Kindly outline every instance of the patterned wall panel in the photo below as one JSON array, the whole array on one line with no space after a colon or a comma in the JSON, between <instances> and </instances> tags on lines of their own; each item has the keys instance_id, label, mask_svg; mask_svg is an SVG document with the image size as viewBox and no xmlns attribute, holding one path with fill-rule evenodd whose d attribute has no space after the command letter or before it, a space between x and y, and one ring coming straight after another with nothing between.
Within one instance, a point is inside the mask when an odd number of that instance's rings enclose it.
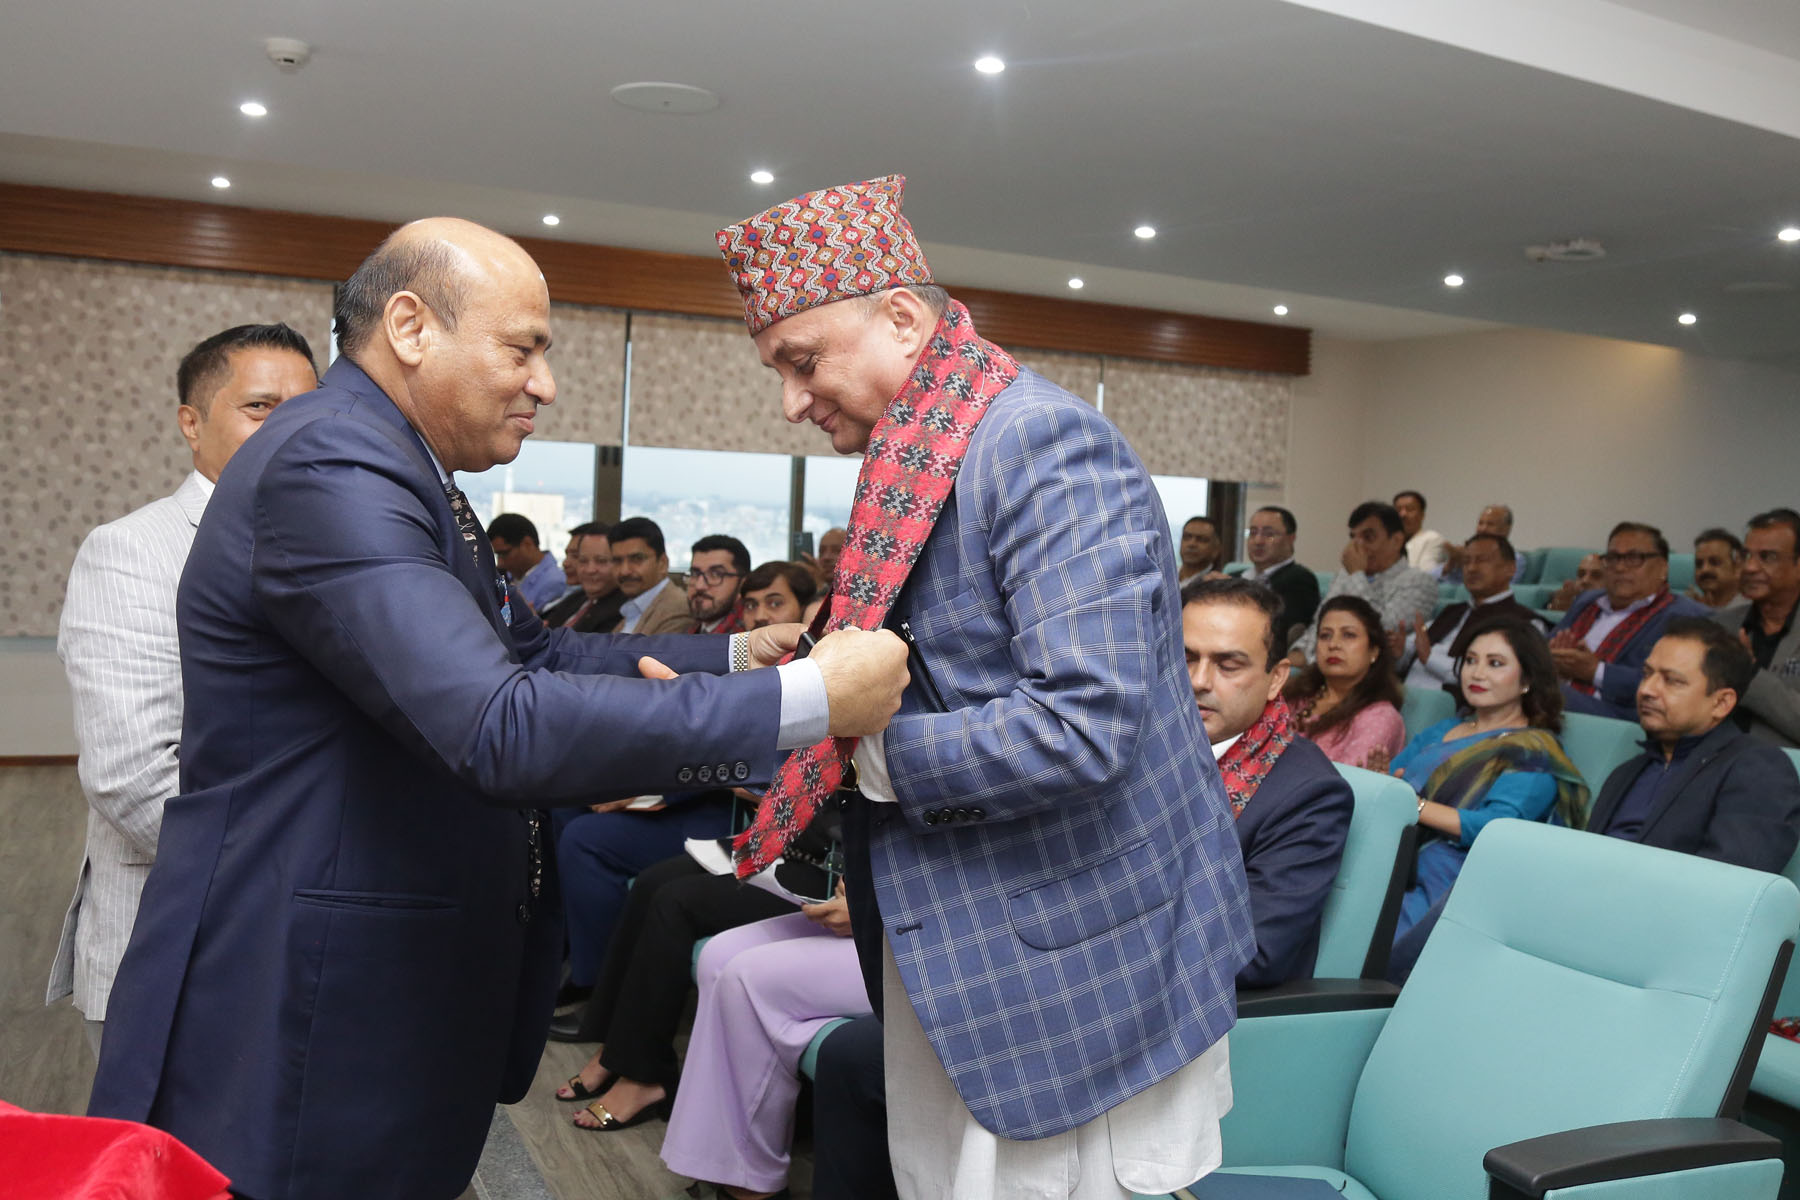
<instances>
[{"instance_id":1,"label":"patterned wall panel","mask_svg":"<svg viewBox=\"0 0 1800 1200\"><path fill-rule=\"evenodd\" d=\"M1101 358L1091 356L1027 349L1013 351L1007 348L1022 365L1038 373L1057 385L1092 404L1096 401L1101 377Z\"/></svg>"},{"instance_id":2,"label":"patterned wall panel","mask_svg":"<svg viewBox=\"0 0 1800 1200\"><path fill-rule=\"evenodd\" d=\"M558 387L556 403L540 411L533 437L539 440L618 445L621 440L627 315L619 311L572 304L553 304L551 315L553 344L548 358Z\"/></svg>"},{"instance_id":3,"label":"patterned wall panel","mask_svg":"<svg viewBox=\"0 0 1800 1200\"><path fill-rule=\"evenodd\" d=\"M175 372L181 356L199 340L234 324L285 321L308 338L321 362L328 351L331 285L262 276L0 253L0 459L9 467L9 537L15 570L0 602L0 636L54 636L70 563L88 529L173 491L192 465L176 424Z\"/></svg>"},{"instance_id":4,"label":"patterned wall panel","mask_svg":"<svg viewBox=\"0 0 1800 1200\"><path fill-rule=\"evenodd\" d=\"M1105 368L1105 410L1154 473L1258 483L1280 483L1285 477L1292 384L1288 377L1108 359Z\"/></svg>"},{"instance_id":5,"label":"patterned wall panel","mask_svg":"<svg viewBox=\"0 0 1800 1200\"><path fill-rule=\"evenodd\" d=\"M630 442L639 445L797 455L830 453L826 436L809 424L791 425L782 417L778 376L762 365L742 321L636 315L632 321Z\"/></svg>"}]
</instances>

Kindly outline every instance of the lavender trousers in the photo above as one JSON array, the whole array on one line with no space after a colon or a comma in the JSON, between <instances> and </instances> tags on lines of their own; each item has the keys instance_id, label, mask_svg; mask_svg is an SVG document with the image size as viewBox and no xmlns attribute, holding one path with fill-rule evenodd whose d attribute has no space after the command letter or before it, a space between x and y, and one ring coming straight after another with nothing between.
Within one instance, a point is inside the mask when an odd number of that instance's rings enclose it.
<instances>
[{"instance_id":1,"label":"lavender trousers","mask_svg":"<svg viewBox=\"0 0 1800 1200\"><path fill-rule=\"evenodd\" d=\"M798 1063L814 1035L834 1018L868 1015L870 1007L852 939L829 933L802 914L789 914L729 930L708 941L698 963L698 1008L661 1158L676 1174L759 1192L775 1192L786 1186L799 1080Z\"/></svg>"}]
</instances>

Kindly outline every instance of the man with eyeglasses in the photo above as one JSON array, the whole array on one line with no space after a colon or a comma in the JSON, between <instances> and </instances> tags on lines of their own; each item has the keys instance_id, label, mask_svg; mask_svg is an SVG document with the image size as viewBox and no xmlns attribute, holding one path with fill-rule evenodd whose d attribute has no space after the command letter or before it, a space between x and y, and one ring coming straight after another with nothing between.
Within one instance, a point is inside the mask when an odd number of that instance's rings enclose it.
<instances>
[{"instance_id":1,"label":"man with eyeglasses","mask_svg":"<svg viewBox=\"0 0 1800 1200\"><path fill-rule=\"evenodd\" d=\"M1514 598L1511 583L1517 560L1516 550L1506 537L1492 532L1475 534L1458 549L1458 560L1470 600L1450 604L1428 625L1423 617L1414 620L1414 661L1404 680L1407 687L1436 691L1455 684L1457 671L1449 653L1469 621L1483 622L1503 615L1515 617L1542 631L1544 623Z\"/></svg>"},{"instance_id":2,"label":"man with eyeglasses","mask_svg":"<svg viewBox=\"0 0 1800 1200\"><path fill-rule=\"evenodd\" d=\"M1757 671L1743 694L1734 718L1750 734L1791 747L1800 746L1800 633L1795 630L1795 613L1800 604L1800 511L1779 507L1751 518L1744 541L1744 557L1738 581L1743 600L1719 611L1716 619L1739 635L1755 662Z\"/></svg>"},{"instance_id":3,"label":"man with eyeglasses","mask_svg":"<svg viewBox=\"0 0 1800 1200\"><path fill-rule=\"evenodd\" d=\"M671 587L668 573L669 565L663 531L654 521L642 516L628 518L612 528L608 536L617 586L625 598L616 632L642 634L688 632L693 620L681 589Z\"/></svg>"},{"instance_id":4,"label":"man with eyeglasses","mask_svg":"<svg viewBox=\"0 0 1800 1200\"><path fill-rule=\"evenodd\" d=\"M1316 573L1296 562L1295 549L1297 522L1292 512L1283 507L1267 506L1252 513L1246 529L1246 555L1251 565L1243 577L1267 585L1282 600L1282 609L1277 619L1276 632L1284 651L1295 627L1309 626L1320 601L1320 590Z\"/></svg>"},{"instance_id":5,"label":"man with eyeglasses","mask_svg":"<svg viewBox=\"0 0 1800 1200\"><path fill-rule=\"evenodd\" d=\"M696 633L735 633L744 629L740 598L742 582L750 572L750 555L743 543L734 537L716 534L704 537L692 545L689 571L686 578L686 596L689 614L693 622L689 631Z\"/></svg>"},{"instance_id":6,"label":"man with eyeglasses","mask_svg":"<svg viewBox=\"0 0 1800 1200\"><path fill-rule=\"evenodd\" d=\"M1645 660L1671 620L1681 617L1706 617L1710 611L1697 602L1671 593L1668 586L1669 543L1660 530L1650 525L1629 521L1616 524L1608 538L1602 587L1579 596L1551 636L1551 650L1568 710L1627 720L1636 720L1636 695Z\"/></svg>"}]
</instances>

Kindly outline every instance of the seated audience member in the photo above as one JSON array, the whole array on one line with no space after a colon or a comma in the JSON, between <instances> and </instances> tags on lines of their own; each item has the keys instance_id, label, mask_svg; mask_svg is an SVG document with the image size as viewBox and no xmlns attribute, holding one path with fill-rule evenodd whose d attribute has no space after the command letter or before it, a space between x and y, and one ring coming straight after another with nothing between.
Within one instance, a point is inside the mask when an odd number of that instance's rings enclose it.
<instances>
[{"instance_id":1,"label":"seated audience member","mask_svg":"<svg viewBox=\"0 0 1800 1200\"><path fill-rule=\"evenodd\" d=\"M898 1200L888 1149L883 1029L878 1015L858 1018L834 1030L823 1042L816 1059L813 1102L814 1148L813 1200Z\"/></svg>"},{"instance_id":2,"label":"seated audience member","mask_svg":"<svg viewBox=\"0 0 1800 1200\"><path fill-rule=\"evenodd\" d=\"M1405 538L1404 549L1406 560L1414 568L1434 574L1442 569L1449 557L1449 544L1447 539L1438 532L1424 528L1426 501L1422 494L1412 489L1395 494L1392 505L1400 517Z\"/></svg>"},{"instance_id":3,"label":"seated audience member","mask_svg":"<svg viewBox=\"0 0 1800 1200\"><path fill-rule=\"evenodd\" d=\"M645 517L631 517L614 526L608 533L617 585L625 598L615 632L645 634L684 632L693 624L684 593L671 582L663 532L655 522Z\"/></svg>"},{"instance_id":4,"label":"seated audience member","mask_svg":"<svg viewBox=\"0 0 1800 1200\"><path fill-rule=\"evenodd\" d=\"M1285 508L1270 506L1259 509L1252 514L1246 530L1246 553L1250 566L1243 577L1269 586L1282 601L1282 610L1278 618L1277 630L1284 655L1296 628L1310 625L1317 610L1320 594L1316 573L1295 561L1295 543L1297 523L1293 514Z\"/></svg>"},{"instance_id":5,"label":"seated audience member","mask_svg":"<svg viewBox=\"0 0 1800 1200\"><path fill-rule=\"evenodd\" d=\"M1715 528L1704 531L1695 538L1695 585L1685 594L1716 611L1725 608L1739 598L1740 574L1745 554L1744 544L1728 530Z\"/></svg>"},{"instance_id":6,"label":"seated audience member","mask_svg":"<svg viewBox=\"0 0 1800 1200\"><path fill-rule=\"evenodd\" d=\"M800 621L807 606L814 602L817 585L811 572L799 563L776 561L762 564L748 575L742 584L742 601L744 622L747 628L754 629L773 624Z\"/></svg>"},{"instance_id":7,"label":"seated audience member","mask_svg":"<svg viewBox=\"0 0 1800 1200\"><path fill-rule=\"evenodd\" d=\"M1474 536L1491 535L1511 540L1514 523L1514 515L1509 505L1493 504L1483 508L1479 514ZM1461 547L1451 544L1446 547L1447 563L1439 577L1442 582L1457 585L1463 584L1462 557L1468 541ZM1511 582L1518 583L1525 569L1525 558L1515 555Z\"/></svg>"},{"instance_id":8,"label":"seated audience member","mask_svg":"<svg viewBox=\"0 0 1800 1200\"><path fill-rule=\"evenodd\" d=\"M730 1200L760 1200L786 1191L796 1104L800 1090L799 1062L812 1038L833 1019L869 1015L870 1005L851 932L841 883L834 900L802 907L801 912L738 927L714 937L702 950L697 970L698 999L695 1020L660 1157L673 1173L709 1182Z\"/></svg>"},{"instance_id":9,"label":"seated audience member","mask_svg":"<svg viewBox=\"0 0 1800 1200\"><path fill-rule=\"evenodd\" d=\"M1438 584L1428 573L1408 565L1404 554L1405 538L1398 512L1391 506L1373 500L1357 506L1348 519L1350 536L1340 560L1343 569L1334 577L1325 597L1357 596L1373 606L1389 639L1390 662L1399 662L1405 647L1405 639L1419 618L1429 618L1438 601ZM1301 667L1314 656L1315 634L1311 628L1300 637L1292 657L1296 667Z\"/></svg>"},{"instance_id":10,"label":"seated audience member","mask_svg":"<svg viewBox=\"0 0 1800 1200\"><path fill-rule=\"evenodd\" d=\"M745 629L740 603L740 585L750 572L750 554L741 541L727 535L710 535L694 543L686 581L687 603L692 622L687 631L694 633L735 633Z\"/></svg>"},{"instance_id":11,"label":"seated audience member","mask_svg":"<svg viewBox=\"0 0 1800 1200\"><path fill-rule=\"evenodd\" d=\"M842 527L833 527L819 537L817 557L803 554L797 563L812 574L819 593L827 593L831 590L837 563L845 544L847 533Z\"/></svg>"},{"instance_id":12,"label":"seated audience member","mask_svg":"<svg viewBox=\"0 0 1800 1200\"><path fill-rule=\"evenodd\" d=\"M1716 619L1739 636L1749 651L1757 671L1740 695L1734 721L1755 736L1787 746L1800 746L1800 631L1795 630L1795 611L1800 598L1800 513L1784 508L1763 513L1751 519L1745 540L1745 555L1739 582L1743 600L1718 613Z\"/></svg>"},{"instance_id":13,"label":"seated audience member","mask_svg":"<svg viewBox=\"0 0 1800 1200\"><path fill-rule=\"evenodd\" d=\"M593 522L586 522L571 528L561 565L566 588L560 596L539 612L540 618L547 627L555 628L567 625L588 601L589 597L581 582L579 552L583 539L596 534L604 542L605 527ZM611 580L610 549L605 554L606 579Z\"/></svg>"},{"instance_id":14,"label":"seated audience member","mask_svg":"<svg viewBox=\"0 0 1800 1200\"><path fill-rule=\"evenodd\" d=\"M1236 976L1239 987L1268 987L1311 974L1316 958L1323 909L1340 865L1353 807L1353 789L1315 744L1298 736L1282 693L1291 668L1280 652L1278 626L1283 601L1267 586L1243 579L1192 580L1183 590L1183 636L1191 683L1233 813L1244 864L1256 938L1256 955Z\"/></svg>"},{"instance_id":15,"label":"seated audience member","mask_svg":"<svg viewBox=\"0 0 1800 1200\"><path fill-rule=\"evenodd\" d=\"M1603 589L1579 597L1554 632L1550 644L1556 672L1561 680L1565 705L1570 711L1633 720L1641 665L1669 621L1681 616L1706 616L1708 611L1697 602L1672 594L1668 587L1669 544L1658 528L1634 522L1622 522L1611 531L1604 557L1605 581Z\"/></svg>"},{"instance_id":16,"label":"seated audience member","mask_svg":"<svg viewBox=\"0 0 1800 1200\"><path fill-rule=\"evenodd\" d=\"M1567 611L1579 596L1604 586L1604 565L1600 554L1592 553L1585 556L1579 561L1575 577L1562 582L1555 593L1546 601L1545 608L1556 611Z\"/></svg>"},{"instance_id":17,"label":"seated audience member","mask_svg":"<svg viewBox=\"0 0 1800 1200\"><path fill-rule=\"evenodd\" d=\"M1758 669L1734 634L1707 618L1684 618L1671 622L1646 659L1637 695L1639 722L1646 734L1645 753L1617 767L1606 780L1595 803L1589 828L1594 832L1779 874L1800 842L1800 780L1790 759L1779 749L1744 734L1730 718Z\"/></svg>"},{"instance_id":18,"label":"seated audience member","mask_svg":"<svg viewBox=\"0 0 1800 1200\"><path fill-rule=\"evenodd\" d=\"M1464 583L1472 599L1447 606L1428 626L1422 618L1415 621L1414 661L1404 683L1408 686L1436 690L1455 684L1456 666L1450 650L1467 623L1505 614L1536 626L1535 614L1515 601L1510 585L1516 560L1515 549L1501 534L1476 534L1459 551Z\"/></svg>"},{"instance_id":19,"label":"seated audience member","mask_svg":"<svg viewBox=\"0 0 1800 1200\"><path fill-rule=\"evenodd\" d=\"M1554 821L1578 829L1586 827L1589 788L1558 742L1563 706L1548 648L1538 630L1523 621L1502 617L1465 630L1452 651L1458 663L1458 716L1423 729L1391 763L1392 773L1410 784L1420 797L1418 818L1424 840L1418 853L1414 886L1404 895L1395 937L1403 935L1449 892L1475 839L1490 820L1501 817Z\"/></svg>"},{"instance_id":20,"label":"seated audience member","mask_svg":"<svg viewBox=\"0 0 1800 1200\"><path fill-rule=\"evenodd\" d=\"M611 632L618 626L622 609L628 597L618 586L610 543L605 528L595 527L595 531L584 535L581 540L576 560L578 577L585 596L584 602L565 622L566 627L577 632Z\"/></svg>"},{"instance_id":21,"label":"seated audience member","mask_svg":"<svg viewBox=\"0 0 1800 1200\"><path fill-rule=\"evenodd\" d=\"M1220 575L1224 566L1223 543L1217 523L1204 515L1188 518L1183 527L1179 547L1178 582L1184 584L1195 578Z\"/></svg>"},{"instance_id":22,"label":"seated audience member","mask_svg":"<svg viewBox=\"0 0 1800 1200\"><path fill-rule=\"evenodd\" d=\"M1360 767L1374 753L1383 764L1404 746L1405 731L1399 708L1403 698L1386 637L1374 608L1358 596L1333 596L1323 602L1313 631L1318 645L1317 662L1299 669L1284 690L1297 729L1333 761Z\"/></svg>"},{"instance_id":23,"label":"seated audience member","mask_svg":"<svg viewBox=\"0 0 1800 1200\"><path fill-rule=\"evenodd\" d=\"M539 615L566 590L561 565L540 548L539 533L534 523L520 513L500 513L490 522L486 531L498 567L515 579L517 591Z\"/></svg>"}]
</instances>

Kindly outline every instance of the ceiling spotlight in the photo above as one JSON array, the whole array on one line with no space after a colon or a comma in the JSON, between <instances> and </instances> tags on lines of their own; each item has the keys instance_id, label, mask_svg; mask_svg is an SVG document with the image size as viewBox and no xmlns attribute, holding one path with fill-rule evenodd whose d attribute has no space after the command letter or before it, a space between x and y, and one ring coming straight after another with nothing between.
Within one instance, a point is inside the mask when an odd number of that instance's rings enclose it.
<instances>
[{"instance_id":1,"label":"ceiling spotlight","mask_svg":"<svg viewBox=\"0 0 1800 1200\"><path fill-rule=\"evenodd\" d=\"M1278 304L1273 307L1274 316L1286 316L1289 312L1289 308L1284 304Z\"/></svg>"},{"instance_id":2,"label":"ceiling spotlight","mask_svg":"<svg viewBox=\"0 0 1800 1200\"><path fill-rule=\"evenodd\" d=\"M1697 316L1691 312L1684 312L1679 315L1677 319L1679 324L1686 326L1693 326L1697 321Z\"/></svg>"},{"instance_id":3,"label":"ceiling spotlight","mask_svg":"<svg viewBox=\"0 0 1800 1200\"><path fill-rule=\"evenodd\" d=\"M772 183L775 177L771 171L759 169L751 173L750 180L754 183L760 185L766 185Z\"/></svg>"},{"instance_id":4,"label":"ceiling spotlight","mask_svg":"<svg viewBox=\"0 0 1800 1200\"><path fill-rule=\"evenodd\" d=\"M1085 285L1084 280L1079 277L1071 277L1068 281L1068 287L1073 290L1081 290Z\"/></svg>"},{"instance_id":5,"label":"ceiling spotlight","mask_svg":"<svg viewBox=\"0 0 1800 1200\"><path fill-rule=\"evenodd\" d=\"M231 186L231 182L228 177L221 175L217 175L211 178L211 185L217 189L226 189Z\"/></svg>"},{"instance_id":6,"label":"ceiling spotlight","mask_svg":"<svg viewBox=\"0 0 1800 1200\"><path fill-rule=\"evenodd\" d=\"M256 118L266 116L268 111L265 105L256 101L247 101L239 105L239 111L246 116Z\"/></svg>"},{"instance_id":7,"label":"ceiling spotlight","mask_svg":"<svg viewBox=\"0 0 1800 1200\"><path fill-rule=\"evenodd\" d=\"M974 66L977 71L989 75L997 75L1006 69L1006 63L997 56L986 55L975 60Z\"/></svg>"},{"instance_id":8,"label":"ceiling spotlight","mask_svg":"<svg viewBox=\"0 0 1800 1200\"><path fill-rule=\"evenodd\" d=\"M1789 226L1782 229L1778 232L1777 236L1780 241L1789 243L1800 241L1800 227Z\"/></svg>"},{"instance_id":9,"label":"ceiling spotlight","mask_svg":"<svg viewBox=\"0 0 1800 1200\"><path fill-rule=\"evenodd\" d=\"M545 214L542 218L543 224L547 226L556 226L560 224L560 217L555 214Z\"/></svg>"},{"instance_id":10,"label":"ceiling spotlight","mask_svg":"<svg viewBox=\"0 0 1800 1200\"><path fill-rule=\"evenodd\" d=\"M1443 280L1444 285L1451 288L1457 288L1463 286L1465 280L1461 275L1453 273L1445 276Z\"/></svg>"},{"instance_id":11,"label":"ceiling spotlight","mask_svg":"<svg viewBox=\"0 0 1800 1200\"><path fill-rule=\"evenodd\" d=\"M1157 233L1156 229L1152 226L1146 224L1138 226L1133 230L1134 234L1137 238L1145 240L1153 239Z\"/></svg>"}]
</instances>

